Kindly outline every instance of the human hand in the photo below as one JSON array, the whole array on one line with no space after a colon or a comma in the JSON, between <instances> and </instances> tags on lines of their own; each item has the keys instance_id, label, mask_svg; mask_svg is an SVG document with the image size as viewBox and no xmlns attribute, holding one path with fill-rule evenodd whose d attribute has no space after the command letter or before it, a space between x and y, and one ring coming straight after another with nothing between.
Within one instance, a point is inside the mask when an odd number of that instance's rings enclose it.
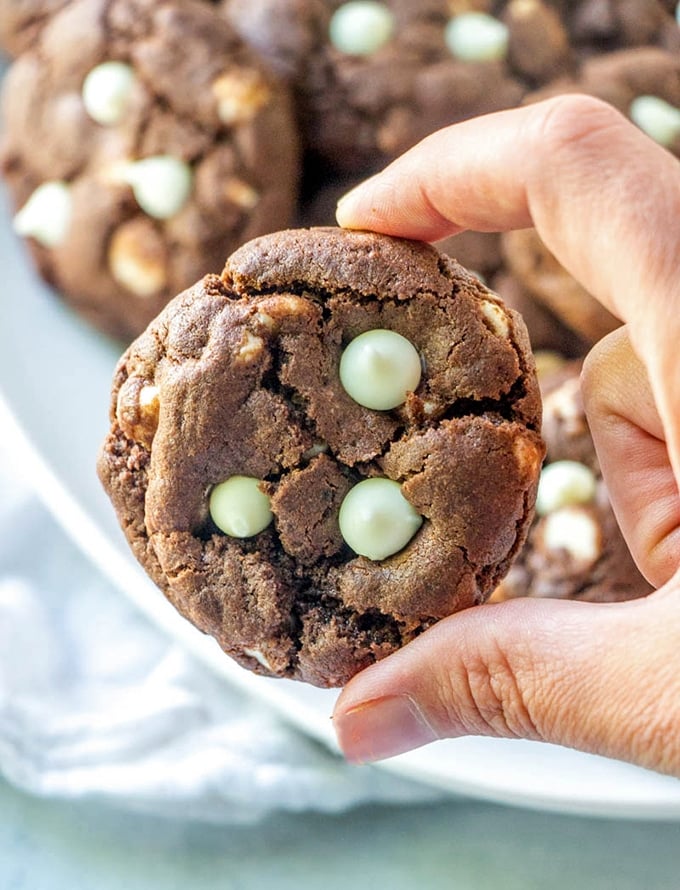
<instances>
[{"instance_id":1,"label":"human hand","mask_svg":"<svg viewBox=\"0 0 680 890\"><path fill-rule=\"evenodd\" d=\"M334 712L334 725L345 757L356 762L378 760L441 738L471 734L539 739L622 759L680 776L680 553L680 374L677 369L680 329L680 164L608 105L584 96L564 96L531 106L472 120L435 133L343 199L338 208L339 225L432 241L465 229L499 231L534 226L557 259L625 325L599 343L587 358L581 382L587 414L615 512L640 570L658 590L645 599L613 604L521 599L467 610L443 620L401 650L358 674L341 693Z\"/></svg>"}]
</instances>

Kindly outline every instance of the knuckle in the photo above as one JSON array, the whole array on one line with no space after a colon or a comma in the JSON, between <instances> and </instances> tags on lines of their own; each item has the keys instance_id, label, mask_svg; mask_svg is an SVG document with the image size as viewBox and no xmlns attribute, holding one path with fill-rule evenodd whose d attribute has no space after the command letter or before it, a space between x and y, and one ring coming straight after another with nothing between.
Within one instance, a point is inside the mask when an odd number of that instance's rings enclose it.
<instances>
[{"instance_id":1,"label":"knuckle","mask_svg":"<svg viewBox=\"0 0 680 890\"><path fill-rule=\"evenodd\" d=\"M481 653L477 651L462 652L457 670L446 674L438 684L440 712L448 726L460 726L466 734L537 739L541 738L526 698L526 690L531 684L526 687L521 678L522 671L512 664L500 646L495 645Z\"/></svg>"},{"instance_id":2,"label":"knuckle","mask_svg":"<svg viewBox=\"0 0 680 890\"><path fill-rule=\"evenodd\" d=\"M602 143L605 149L609 143L609 133L611 129L620 127L626 122L621 114L609 104L592 96L581 94L565 94L551 99L536 106L539 139L553 156L560 156L567 152L571 153L576 147L579 151L584 143Z\"/></svg>"},{"instance_id":3,"label":"knuckle","mask_svg":"<svg viewBox=\"0 0 680 890\"><path fill-rule=\"evenodd\" d=\"M626 327L622 326L604 337L593 346L584 360L580 376L580 387L584 405L589 416L609 413L612 400L612 387L603 383L608 383L614 372L619 371L623 363L629 364L632 351Z\"/></svg>"}]
</instances>

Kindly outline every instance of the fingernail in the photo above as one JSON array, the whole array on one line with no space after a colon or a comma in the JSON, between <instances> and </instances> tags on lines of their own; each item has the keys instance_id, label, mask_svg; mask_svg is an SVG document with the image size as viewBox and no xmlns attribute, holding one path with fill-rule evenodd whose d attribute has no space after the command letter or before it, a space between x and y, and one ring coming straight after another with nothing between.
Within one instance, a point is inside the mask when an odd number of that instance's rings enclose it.
<instances>
[{"instance_id":1,"label":"fingernail","mask_svg":"<svg viewBox=\"0 0 680 890\"><path fill-rule=\"evenodd\" d=\"M351 211L355 196L361 187L361 183L341 196L337 203L336 210L336 220L340 226L346 225L351 221L352 215Z\"/></svg>"},{"instance_id":2,"label":"fingernail","mask_svg":"<svg viewBox=\"0 0 680 890\"><path fill-rule=\"evenodd\" d=\"M438 736L414 700L407 695L397 695L368 701L334 717L334 724L340 746L346 759L355 764L369 763L402 753L436 740Z\"/></svg>"},{"instance_id":3,"label":"fingernail","mask_svg":"<svg viewBox=\"0 0 680 890\"><path fill-rule=\"evenodd\" d=\"M339 225L344 227L351 228L356 209L361 203L357 198L370 182L376 177L374 176L360 183L341 196L337 203L336 210L336 219Z\"/></svg>"}]
</instances>

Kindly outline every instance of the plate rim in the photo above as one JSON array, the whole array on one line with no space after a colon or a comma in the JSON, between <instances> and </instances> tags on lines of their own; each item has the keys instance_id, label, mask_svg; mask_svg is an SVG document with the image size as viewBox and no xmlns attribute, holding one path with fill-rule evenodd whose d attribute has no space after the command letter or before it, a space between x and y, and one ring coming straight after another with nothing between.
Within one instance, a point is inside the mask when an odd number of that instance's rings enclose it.
<instances>
[{"instance_id":1,"label":"plate rim","mask_svg":"<svg viewBox=\"0 0 680 890\"><path fill-rule=\"evenodd\" d=\"M280 695L272 684L279 684L281 680L268 680L243 669L224 654L213 639L204 635L172 608L134 559L121 551L72 492L28 433L2 389L0 380L0 420L9 448L16 451L34 483L31 488L58 524L97 570L157 627L171 639L181 644L204 665L243 692L268 705L286 722L324 745L337 755L341 754L333 733L330 718L324 723L308 705L300 703L291 711L289 698ZM680 820L680 793L677 800L662 799L661 795L645 794L637 796L584 798L558 795L553 791L544 794L517 789L500 789L458 776L454 778L424 765L422 754L408 753L360 768L381 769L400 777L465 798L565 815L638 820ZM144 582L157 595L161 609L150 608L150 599L133 595L131 590Z\"/></svg>"}]
</instances>

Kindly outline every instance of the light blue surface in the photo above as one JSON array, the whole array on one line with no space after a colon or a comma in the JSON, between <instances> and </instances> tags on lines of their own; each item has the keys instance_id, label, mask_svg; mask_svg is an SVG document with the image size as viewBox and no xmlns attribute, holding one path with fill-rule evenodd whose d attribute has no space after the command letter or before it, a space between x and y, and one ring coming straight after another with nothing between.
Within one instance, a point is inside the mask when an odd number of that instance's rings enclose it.
<instances>
[{"instance_id":1,"label":"light blue surface","mask_svg":"<svg viewBox=\"0 0 680 890\"><path fill-rule=\"evenodd\" d=\"M355 887L395 890L403 888L497 890L677 890L680 885L680 827L677 823L615 822L556 816L481 804L450 804L411 808L364 808L339 817L279 815L258 826L225 828L144 818L90 804L67 804L30 798L0 783L0 887L4 890L191 890L226 888L251 890L321 887L325 890L348 890Z\"/></svg>"}]
</instances>

